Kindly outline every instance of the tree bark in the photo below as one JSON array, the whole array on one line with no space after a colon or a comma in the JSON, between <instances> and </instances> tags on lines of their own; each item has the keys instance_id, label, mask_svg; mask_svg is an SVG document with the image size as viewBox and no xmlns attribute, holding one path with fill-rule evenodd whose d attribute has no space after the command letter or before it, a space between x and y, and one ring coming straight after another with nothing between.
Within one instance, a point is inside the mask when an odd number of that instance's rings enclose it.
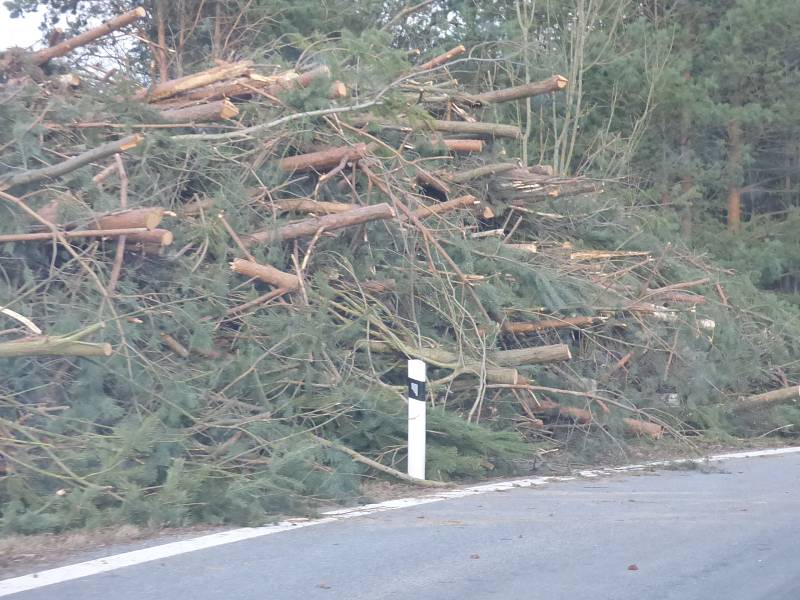
<instances>
[{"instance_id":1,"label":"tree bark","mask_svg":"<svg viewBox=\"0 0 800 600\"><path fill-rule=\"evenodd\" d=\"M252 67L252 61L250 60L219 66L173 80L169 80L138 92L134 95L135 99L154 102L175 96L184 92L192 90L217 82L237 77L247 72Z\"/></svg>"},{"instance_id":2,"label":"tree bark","mask_svg":"<svg viewBox=\"0 0 800 600\"><path fill-rule=\"evenodd\" d=\"M57 164L4 176L0 180L0 191L18 186L37 182L46 179L50 179L62 176L88 164L118 153L131 149L139 145L145 138L140 134L135 134L107 143Z\"/></svg>"},{"instance_id":3,"label":"tree bark","mask_svg":"<svg viewBox=\"0 0 800 600\"><path fill-rule=\"evenodd\" d=\"M739 399L738 403L734 406L734 410L739 411L751 410L770 407L776 404L790 401L796 403L800 400L800 386L793 386L785 388L779 389L756 395L747 396Z\"/></svg>"},{"instance_id":4,"label":"tree bark","mask_svg":"<svg viewBox=\"0 0 800 600\"><path fill-rule=\"evenodd\" d=\"M232 270L237 273L249 277L256 278L277 288L284 288L288 290L294 290L300 286L300 280L296 275L290 274L279 270L269 265L265 265L243 259L235 259L230 265Z\"/></svg>"},{"instance_id":5,"label":"tree bark","mask_svg":"<svg viewBox=\"0 0 800 600\"><path fill-rule=\"evenodd\" d=\"M248 246L256 243L261 244L276 240L286 241L300 237L309 237L314 235L321 229L327 232L375 220L386 219L391 219L395 217L395 213L391 206L385 203L374 205L354 208L349 211L306 220L281 227L276 230L259 232L243 239L244 244Z\"/></svg>"},{"instance_id":6,"label":"tree bark","mask_svg":"<svg viewBox=\"0 0 800 600\"><path fill-rule=\"evenodd\" d=\"M366 153L366 144L360 143L353 146L338 147L320 151L287 157L279 161L278 165L281 170L288 172L311 170L326 171L338 166L343 161L356 161L362 158Z\"/></svg>"},{"instance_id":7,"label":"tree bark","mask_svg":"<svg viewBox=\"0 0 800 600\"><path fill-rule=\"evenodd\" d=\"M568 80L560 75L556 75L548 79L542 81L529 83L505 89L491 91L469 97L473 100L482 103L499 103L517 100L562 90L566 88L568 84Z\"/></svg>"},{"instance_id":8,"label":"tree bark","mask_svg":"<svg viewBox=\"0 0 800 600\"><path fill-rule=\"evenodd\" d=\"M163 110L159 113L162 120L169 123L181 123L204 122L232 119L239 114L238 108L228 100L226 99L202 104L198 104L181 108L175 108Z\"/></svg>"},{"instance_id":9,"label":"tree bark","mask_svg":"<svg viewBox=\"0 0 800 600\"><path fill-rule=\"evenodd\" d=\"M118 30L146 16L146 12L144 8L138 7L134 9L111 19L98 26L49 48L37 51L31 55L31 59L35 64L40 65L54 58L63 56L69 53L76 48L87 44L114 31Z\"/></svg>"}]
</instances>

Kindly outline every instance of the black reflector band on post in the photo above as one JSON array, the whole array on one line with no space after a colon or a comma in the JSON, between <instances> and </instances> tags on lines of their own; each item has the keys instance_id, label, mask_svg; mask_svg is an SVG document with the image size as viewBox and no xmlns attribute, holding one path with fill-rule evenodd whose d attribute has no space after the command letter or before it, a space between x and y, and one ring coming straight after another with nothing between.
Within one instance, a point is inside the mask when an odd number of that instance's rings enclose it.
<instances>
[{"instance_id":1,"label":"black reflector band on post","mask_svg":"<svg viewBox=\"0 0 800 600\"><path fill-rule=\"evenodd\" d=\"M426 383L423 381L414 380L409 378L408 381L408 398L413 400L426 401Z\"/></svg>"}]
</instances>

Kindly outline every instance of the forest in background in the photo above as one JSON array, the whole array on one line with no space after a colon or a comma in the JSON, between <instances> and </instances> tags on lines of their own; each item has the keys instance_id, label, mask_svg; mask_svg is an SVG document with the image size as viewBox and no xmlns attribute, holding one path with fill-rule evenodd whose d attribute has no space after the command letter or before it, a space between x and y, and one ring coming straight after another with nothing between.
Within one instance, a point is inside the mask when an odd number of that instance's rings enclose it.
<instances>
[{"instance_id":1,"label":"forest in background","mask_svg":"<svg viewBox=\"0 0 800 600\"><path fill-rule=\"evenodd\" d=\"M304 510L310 501L353 498L363 477L404 471L402 371L404 357L423 357L433 366L431 478L441 480L529 471L550 452L624 448L625 439L705 436L794 435L800 412L790 404L798 378L800 248L795 96L800 52L792 36L800 22L800 6L790 1L630 2L623 0L313 2L181 0L144 2L141 18L71 53L43 60L22 51L5 51L0 106L0 191L3 195L0 258L0 304L58 338L59 352L7 320L0 339L3 527L9 531L42 531L126 521L173 525L195 522L257 522L267 514ZM137 6L128 2L6 1L15 16L46 6L43 36L51 46ZM208 71L222 74L206 85L180 91L174 82ZM41 176L36 171L88 153L80 168ZM113 220L123 208L144 222ZM52 29L67 14L72 31Z\"/></svg>"}]
</instances>

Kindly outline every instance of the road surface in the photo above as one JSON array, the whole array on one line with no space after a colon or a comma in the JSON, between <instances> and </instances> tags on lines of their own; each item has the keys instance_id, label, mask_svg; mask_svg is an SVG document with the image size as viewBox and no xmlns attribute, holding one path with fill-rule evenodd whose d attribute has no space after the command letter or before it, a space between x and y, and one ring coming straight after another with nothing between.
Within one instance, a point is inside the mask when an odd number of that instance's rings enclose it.
<instances>
[{"instance_id":1,"label":"road surface","mask_svg":"<svg viewBox=\"0 0 800 600\"><path fill-rule=\"evenodd\" d=\"M142 600L403 599L426 600L472 599L623 600L796 600L800 599L800 454L719 462L709 473L698 470L671 470L551 483L545 486L471 496L323 524L192 552L6 596L21 600Z\"/></svg>"}]
</instances>

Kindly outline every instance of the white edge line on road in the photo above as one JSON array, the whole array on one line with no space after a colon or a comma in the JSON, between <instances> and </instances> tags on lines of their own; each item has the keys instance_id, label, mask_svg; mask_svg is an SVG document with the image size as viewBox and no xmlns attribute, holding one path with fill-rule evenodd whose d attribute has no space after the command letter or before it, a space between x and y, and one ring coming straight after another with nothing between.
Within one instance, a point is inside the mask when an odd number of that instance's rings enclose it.
<instances>
[{"instance_id":1,"label":"white edge line on road","mask_svg":"<svg viewBox=\"0 0 800 600\"><path fill-rule=\"evenodd\" d=\"M351 508L332 510L323 513L319 519L290 519L271 525L253 528L240 528L175 542L150 547L0 581L0 597L94 575L118 569L236 542L323 524L394 510L487 493L546 485L548 483L595 477L689 463L699 463L772 456L800 453L800 446L723 454L702 458L668 460L614 467L578 471L574 476L544 476L495 482L439 492L424 496L403 498Z\"/></svg>"}]
</instances>

